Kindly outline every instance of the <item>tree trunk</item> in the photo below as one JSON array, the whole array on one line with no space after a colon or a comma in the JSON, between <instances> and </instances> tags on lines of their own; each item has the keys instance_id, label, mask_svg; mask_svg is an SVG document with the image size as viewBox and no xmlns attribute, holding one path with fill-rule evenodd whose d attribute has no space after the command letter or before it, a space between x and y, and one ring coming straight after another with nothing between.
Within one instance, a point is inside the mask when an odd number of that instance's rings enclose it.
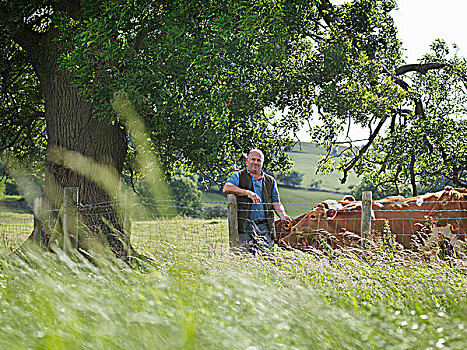
<instances>
[{"instance_id":1,"label":"tree trunk","mask_svg":"<svg viewBox=\"0 0 467 350\"><path fill-rule=\"evenodd\" d=\"M45 105L48 143L45 176L44 194L45 200L52 209L59 209L62 203L64 187L78 187L79 201L86 209L81 217L87 233L103 234L113 251L120 257L126 256L128 248L128 239L123 231L116 208L108 204L113 199L110 187L117 188L119 177L122 171L127 149L127 139L126 130L122 125L93 117L93 105L80 95L78 89L70 85L67 72L60 71L58 67L59 50L49 35L40 41L37 48L32 54L32 62L40 81ZM75 241L78 247L85 247L86 243L81 238ZM71 166L70 159L82 161L79 166ZM50 236L48 232L44 243L49 244ZM105 174L115 175L104 179ZM107 183L112 180L116 183ZM106 205L97 205L104 202Z\"/></svg>"}]
</instances>

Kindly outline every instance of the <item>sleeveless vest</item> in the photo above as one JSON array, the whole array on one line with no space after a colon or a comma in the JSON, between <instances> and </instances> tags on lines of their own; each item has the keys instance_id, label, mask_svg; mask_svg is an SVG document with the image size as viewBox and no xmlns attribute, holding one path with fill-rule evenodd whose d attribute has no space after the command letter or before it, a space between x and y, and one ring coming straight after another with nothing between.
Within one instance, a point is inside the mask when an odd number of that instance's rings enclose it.
<instances>
[{"instance_id":1,"label":"sleeveless vest","mask_svg":"<svg viewBox=\"0 0 467 350\"><path fill-rule=\"evenodd\" d=\"M262 194L264 213L272 237L274 237L274 213L272 203L272 193L274 186L274 181L273 177L263 172L262 187ZM236 196L238 205L238 228L240 233L245 232L248 224L247 218L249 219L252 201L251 199L246 196ZM254 192L253 183L251 176L244 168L243 170L239 171L239 187Z\"/></svg>"}]
</instances>

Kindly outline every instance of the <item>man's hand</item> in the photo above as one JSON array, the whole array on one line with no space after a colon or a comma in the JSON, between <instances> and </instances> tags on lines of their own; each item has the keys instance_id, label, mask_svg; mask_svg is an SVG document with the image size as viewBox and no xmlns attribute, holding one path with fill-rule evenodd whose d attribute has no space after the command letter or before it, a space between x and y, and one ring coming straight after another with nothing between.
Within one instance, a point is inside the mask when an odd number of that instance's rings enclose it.
<instances>
[{"instance_id":1,"label":"man's hand","mask_svg":"<svg viewBox=\"0 0 467 350\"><path fill-rule=\"evenodd\" d=\"M247 197L251 199L253 202L254 203L260 203L261 201L260 197L254 192L250 191L251 190L246 190L247 192Z\"/></svg>"},{"instance_id":2,"label":"man's hand","mask_svg":"<svg viewBox=\"0 0 467 350\"><path fill-rule=\"evenodd\" d=\"M279 217L282 222L282 223L287 222L292 223L292 219L293 220L289 215L287 215L282 204L278 202L274 202L276 203L273 203L273 207L276 213Z\"/></svg>"}]
</instances>

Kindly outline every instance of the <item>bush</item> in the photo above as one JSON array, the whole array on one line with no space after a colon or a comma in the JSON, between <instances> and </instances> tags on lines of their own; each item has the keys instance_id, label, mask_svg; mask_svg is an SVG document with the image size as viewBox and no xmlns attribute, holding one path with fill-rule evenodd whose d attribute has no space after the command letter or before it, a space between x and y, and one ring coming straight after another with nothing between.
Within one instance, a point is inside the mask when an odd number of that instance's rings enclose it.
<instances>
[{"instance_id":1,"label":"bush","mask_svg":"<svg viewBox=\"0 0 467 350\"><path fill-rule=\"evenodd\" d=\"M4 194L7 195L18 195L20 194L17 187L17 184L13 182L7 181L5 183Z\"/></svg>"},{"instance_id":2,"label":"bush","mask_svg":"<svg viewBox=\"0 0 467 350\"><path fill-rule=\"evenodd\" d=\"M303 173L298 173L297 171L293 171L288 175L280 174L276 176L277 180L287 186L294 187L299 187L302 182L304 175Z\"/></svg>"},{"instance_id":3,"label":"bush","mask_svg":"<svg viewBox=\"0 0 467 350\"><path fill-rule=\"evenodd\" d=\"M322 185L322 180L312 180L312 181L309 186L309 188L313 189L317 189L320 188L321 183Z\"/></svg>"},{"instance_id":4,"label":"bush","mask_svg":"<svg viewBox=\"0 0 467 350\"><path fill-rule=\"evenodd\" d=\"M203 210L200 201L201 195L201 191L197 187L196 181L191 178L181 175L176 175L171 178L170 183L170 187L173 193L175 203L176 202L178 214L182 215L193 216L200 216Z\"/></svg>"},{"instance_id":5,"label":"bush","mask_svg":"<svg viewBox=\"0 0 467 350\"><path fill-rule=\"evenodd\" d=\"M212 206L214 207L208 207L204 208L203 217L206 218L225 218L228 216L228 212L226 207L216 206Z\"/></svg>"}]
</instances>

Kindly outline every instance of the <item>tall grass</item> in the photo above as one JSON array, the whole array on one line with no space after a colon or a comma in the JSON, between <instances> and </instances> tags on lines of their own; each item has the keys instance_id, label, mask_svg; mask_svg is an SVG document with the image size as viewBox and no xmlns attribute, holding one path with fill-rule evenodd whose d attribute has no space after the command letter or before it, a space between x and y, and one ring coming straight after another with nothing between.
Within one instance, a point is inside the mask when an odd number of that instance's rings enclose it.
<instances>
[{"instance_id":1,"label":"tall grass","mask_svg":"<svg viewBox=\"0 0 467 350\"><path fill-rule=\"evenodd\" d=\"M170 247L158 246L155 250L145 249L146 260L134 259L130 266L101 252L94 254L93 264L78 256L67 256L58 251L54 254L35 249L25 251L19 255L2 255L0 271L0 348L9 349L249 349L396 349L435 348L463 349L467 343L466 268L462 261L432 262L389 255L371 256L366 260L342 254L278 252L278 262L227 254L215 258Z\"/></svg>"},{"instance_id":2,"label":"tall grass","mask_svg":"<svg viewBox=\"0 0 467 350\"><path fill-rule=\"evenodd\" d=\"M0 349L305 349L426 349L431 348L464 349L467 342L467 265L465 259L441 259L429 252L409 254L386 247L373 247L363 260L351 252L332 251L305 253L290 251L279 251L274 261L233 255L228 252L225 220L160 220L133 223L133 244L144 256L135 257L129 265L104 252L90 252L92 259L85 259L79 255L66 255L57 248L53 254L31 246L13 255L7 248L0 249ZM12 224L20 218L4 214L4 222ZM18 234L12 245L22 241L22 234Z\"/></svg>"}]
</instances>

